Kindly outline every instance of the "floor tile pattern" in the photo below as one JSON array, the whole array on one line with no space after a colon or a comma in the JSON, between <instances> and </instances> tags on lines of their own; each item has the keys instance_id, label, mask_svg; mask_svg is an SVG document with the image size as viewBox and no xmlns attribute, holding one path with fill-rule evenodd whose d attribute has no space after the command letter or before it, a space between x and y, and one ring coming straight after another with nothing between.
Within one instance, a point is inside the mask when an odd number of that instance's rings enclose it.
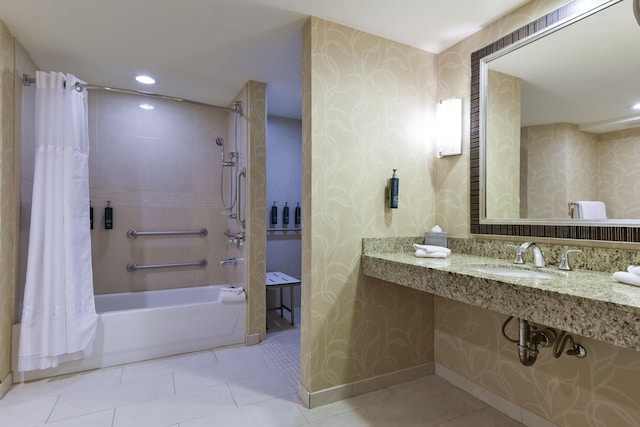
<instances>
[{"instance_id":1,"label":"floor tile pattern","mask_svg":"<svg viewBox=\"0 0 640 427\"><path fill-rule=\"evenodd\" d=\"M0 403L0 426L15 427L147 427L208 427L227 426L240 427L353 426L514 427L521 424L498 412L437 376L433 375L313 409L304 407L295 394L299 378L300 335L297 329L278 317L271 325L266 340L257 346L223 348L68 375L15 385Z\"/></svg>"}]
</instances>

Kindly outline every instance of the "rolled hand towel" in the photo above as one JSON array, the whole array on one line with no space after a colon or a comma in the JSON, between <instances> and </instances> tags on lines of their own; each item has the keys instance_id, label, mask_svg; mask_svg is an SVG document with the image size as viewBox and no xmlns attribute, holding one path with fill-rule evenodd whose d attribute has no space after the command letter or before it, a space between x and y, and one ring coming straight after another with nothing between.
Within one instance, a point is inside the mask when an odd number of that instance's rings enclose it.
<instances>
[{"instance_id":1,"label":"rolled hand towel","mask_svg":"<svg viewBox=\"0 0 640 427\"><path fill-rule=\"evenodd\" d=\"M446 253L444 254L449 255L451 254L451 250L445 247L440 246L428 245L413 244L414 249L418 250L422 250L426 252L441 253Z\"/></svg>"},{"instance_id":2,"label":"rolled hand towel","mask_svg":"<svg viewBox=\"0 0 640 427\"><path fill-rule=\"evenodd\" d=\"M426 250L422 249L416 249L415 254L416 257L425 258L447 258L448 254L444 252L427 252Z\"/></svg>"},{"instance_id":3,"label":"rolled hand towel","mask_svg":"<svg viewBox=\"0 0 640 427\"><path fill-rule=\"evenodd\" d=\"M613 277L618 281L626 284L636 286L640 286L640 275L628 272L615 272L614 274L613 272Z\"/></svg>"},{"instance_id":4,"label":"rolled hand towel","mask_svg":"<svg viewBox=\"0 0 640 427\"><path fill-rule=\"evenodd\" d=\"M628 266L627 271L629 272L640 276L640 266L633 265L629 265L631 266Z\"/></svg>"}]
</instances>

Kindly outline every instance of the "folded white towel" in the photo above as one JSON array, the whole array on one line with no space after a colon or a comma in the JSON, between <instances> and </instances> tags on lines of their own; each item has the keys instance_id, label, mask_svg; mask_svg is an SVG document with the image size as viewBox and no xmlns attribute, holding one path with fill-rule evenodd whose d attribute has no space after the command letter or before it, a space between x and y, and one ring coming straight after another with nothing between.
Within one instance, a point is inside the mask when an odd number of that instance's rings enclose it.
<instances>
[{"instance_id":1,"label":"folded white towel","mask_svg":"<svg viewBox=\"0 0 640 427\"><path fill-rule=\"evenodd\" d=\"M415 254L416 257L423 258L447 258L448 254L444 252L428 252L422 249L416 249Z\"/></svg>"},{"instance_id":2,"label":"folded white towel","mask_svg":"<svg viewBox=\"0 0 640 427\"><path fill-rule=\"evenodd\" d=\"M640 276L640 266L633 265L629 265L631 266L628 266L627 271L629 272Z\"/></svg>"},{"instance_id":3,"label":"folded white towel","mask_svg":"<svg viewBox=\"0 0 640 427\"><path fill-rule=\"evenodd\" d=\"M578 204L577 215L574 214L574 218L582 219L601 220L607 219L606 212L606 207L604 202L598 201L580 201L576 202L577 206Z\"/></svg>"},{"instance_id":4,"label":"folded white towel","mask_svg":"<svg viewBox=\"0 0 640 427\"><path fill-rule=\"evenodd\" d=\"M636 286L640 286L640 275L628 272L615 272L614 274L613 272L613 277L618 281L626 284Z\"/></svg>"},{"instance_id":5,"label":"folded white towel","mask_svg":"<svg viewBox=\"0 0 640 427\"><path fill-rule=\"evenodd\" d=\"M447 255L447 256L451 254L451 250L445 247L440 246L428 245L413 244L414 249L418 250L422 250L426 252L433 253L443 253Z\"/></svg>"},{"instance_id":6,"label":"folded white towel","mask_svg":"<svg viewBox=\"0 0 640 427\"><path fill-rule=\"evenodd\" d=\"M243 292L239 294L236 294L228 292L222 292L219 294L218 301L224 303L229 302L237 302L244 301L246 298L246 294Z\"/></svg>"}]
</instances>

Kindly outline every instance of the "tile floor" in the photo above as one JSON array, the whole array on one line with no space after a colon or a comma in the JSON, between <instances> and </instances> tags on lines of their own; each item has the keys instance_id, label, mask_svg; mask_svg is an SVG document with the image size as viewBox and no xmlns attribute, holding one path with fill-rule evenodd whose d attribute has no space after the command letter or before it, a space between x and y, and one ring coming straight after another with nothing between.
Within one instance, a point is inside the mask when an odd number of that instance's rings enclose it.
<instances>
[{"instance_id":1,"label":"tile floor","mask_svg":"<svg viewBox=\"0 0 640 427\"><path fill-rule=\"evenodd\" d=\"M271 323L267 339L257 346L226 348L183 355L91 371L15 385L0 402L0 426L15 427L31 426L72 427L120 427L124 426L185 427L248 426L252 427L327 426L371 426L508 427L521 425L435 375L430 376L313 409L306 409L297 398L296 387L299 380L299 355L300 333L278 317Z\"/></svg>"}]
</instances>

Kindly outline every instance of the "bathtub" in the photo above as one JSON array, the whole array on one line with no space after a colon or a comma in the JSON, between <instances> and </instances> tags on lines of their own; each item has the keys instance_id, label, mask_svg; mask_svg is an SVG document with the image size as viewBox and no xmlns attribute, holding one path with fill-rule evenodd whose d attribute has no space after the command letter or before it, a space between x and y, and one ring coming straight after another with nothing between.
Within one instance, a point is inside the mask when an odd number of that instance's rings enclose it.
<instances>
[{"instance_id":1,"label":"bathtub","mask_svg":"<svg viewBox=\"0 0 640 427\"><path fill-rule=\"evenodd\" d=\"M13 326L13 382L19 382L128 363L236 344L244 343L246 330L246 302L221 303L217 301L219 290L225 285L206 286L167 290L101 295L95 297L98 320L96 337L91 357L63 364L55 368L25 372L17 372L17 359L20 324Z\"/></svg>"}]
</instances>

